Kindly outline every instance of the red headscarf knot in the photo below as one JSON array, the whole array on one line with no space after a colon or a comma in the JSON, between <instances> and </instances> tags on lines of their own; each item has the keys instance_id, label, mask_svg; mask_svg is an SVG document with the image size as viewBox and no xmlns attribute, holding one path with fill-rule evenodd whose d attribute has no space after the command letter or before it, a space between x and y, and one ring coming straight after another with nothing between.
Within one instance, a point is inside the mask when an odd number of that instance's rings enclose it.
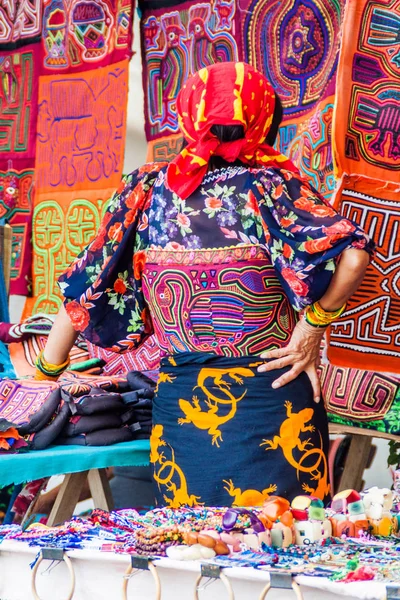
<instances>
[{"instance_id":1,"label":"red headscarf knot","mask_svg":"<svg viewBox=\"0 0 400 600\"><path fill-rule=\"evenodd\" d=\"M188 144L169 165L167 171L167 185L182 198L186 198L198 188L207 172L209 160L213 155L220 156L228 162L233 162L238 159L246 164L270 167L278 167L299 172L288 158L264 142L272 123L275 105L275 92L268 80L248 64L241 62L223 62L202 69L188 79L177 98L177 109L179 125ZM244 138L230 142L221 142L211 131L212 125L242 125L244 129Z\"/></svg>"}]
</instances>

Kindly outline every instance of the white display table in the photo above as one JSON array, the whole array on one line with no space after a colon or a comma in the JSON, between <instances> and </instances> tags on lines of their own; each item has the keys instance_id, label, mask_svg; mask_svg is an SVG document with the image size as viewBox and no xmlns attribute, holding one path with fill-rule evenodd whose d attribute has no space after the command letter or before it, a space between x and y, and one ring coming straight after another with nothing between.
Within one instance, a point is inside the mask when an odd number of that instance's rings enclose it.
<instances>
[{"instance_id":1,"label":"white display table","mask_svg":"<svg viewBox=\"0 0 400 600\"><path fill-rule=\"evenodd\" d=\"M125 572L130 563L129 556L88 550L67 551L67 556L71 559L75 573L76 583L73 600L119 600L123 598L122 591ZM33 598L31 587L32 572L30 565L39 550L21 542L5 541L0 546L0 600L28 600ZM331 600L340 596L357 599L374 600L384 600L386 596L386 589L384 584L372 581L348 584L331 582L326 579L300 576L295 579L301 587L304 600ZM161 581L162 600L190 600L194 598L195 582L201 570L198 562L179 562L166 559L160 559L154 562ZM54 568L50 569L51 561L45 561L39 566L37 578L37 590L41 600L66 600L70 587L70 576L66 563L53 563ZM257 600L269 579L268 573L250 568L230 568L223 570L233 588L235 600ZM151 600L155 598L155 585L151 572L136 572L129 582L127 598L138 600ZM228 600L228 593L220 580L213 580L205 587L208 581L203 580L199 593L199 600ZM271 589L267 596L269 600L295 600L295 595L291 589Z\"/></svg>"}]
</instances>

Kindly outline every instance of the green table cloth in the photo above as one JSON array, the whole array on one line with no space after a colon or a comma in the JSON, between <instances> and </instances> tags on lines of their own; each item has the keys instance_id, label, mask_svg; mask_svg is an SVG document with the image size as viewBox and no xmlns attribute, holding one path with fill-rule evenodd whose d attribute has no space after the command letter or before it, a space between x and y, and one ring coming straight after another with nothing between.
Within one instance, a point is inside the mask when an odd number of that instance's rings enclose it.
<instances>
[{"instance_id":1,"label":"green table cloth","mask_svg":"<svg viewBox=\"0 0 400 600\"><path fill-rule=\"evenodd\" d=\"M137 440L139 441L126 442L109 446L96 447L76 446L51 446L45 450L35 451L19 454L0 454L0 488L13 483L16 484L54 475L85 471L90 469L123 466L144 466L149 464L149 456L150 448L148 440Z\"/></svg>"}]
</instances>

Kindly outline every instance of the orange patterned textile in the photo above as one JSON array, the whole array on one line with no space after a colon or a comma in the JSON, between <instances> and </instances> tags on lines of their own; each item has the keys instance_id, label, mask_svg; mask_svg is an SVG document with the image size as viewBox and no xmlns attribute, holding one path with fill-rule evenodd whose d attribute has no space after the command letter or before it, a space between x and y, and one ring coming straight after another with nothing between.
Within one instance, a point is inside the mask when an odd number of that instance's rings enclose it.
<instances>
[{"instance_id":1,"label":"orange patterned textile","mask_svg":"<svg viewBox=\"0 0 400 600\"><path fill-rule=\"evenodd\" d=\"M337 89L341 91L336 98L333 139L334 145L335 172L337 176L348 174L365 176L371 179L400 183L400 62L398 33L400 25L400 0L353 0L347 3L344 20L342 41L337 80ZM370 191L374 191L375 183Z\"/></svg>"},{"instance_id":2,"label":"orange patterned textile","mask_svg":"<svg viewBox=\"0 0 400 600\"><path fill-rule=\"evenodd\" d=\"M35 364L35 360L40 351L44 349L47 341L47 336L36 335L23 342L11 343L9 346L10 358L18 378L19 377L33 377L36 371ZM88 351L77 346L73 346L70 355L70 359L71 365L83 362L89 359Z\"/></svg>"},{"instance_id":3,"label":"orange patterned textile","mask_svg":"<svg viewBox=\"0 0 400 600\"><path fill-rule=\"evenodd\" d=\"M347 218L355 220L365 231L370 233L378 246L369 266L363 283L348 303L345 313L331 328L328 356L333 364L343 366L361 368L367 370L383 372L400 373L400 300L399 283L400 227L400 206L398 185L380 182L370 179L345 176L342 182L342 187L337 196L337 202L343 215Z\"/></svg>"},{"instance_id":4,"label":"orange patterned textile","mask_svg":"<svg viewBox=\"0 0 400 600\"><path fill-rule=\"evenodd\" d=\"M28 299L25 314L41 312L56 313L61 303L61 296L56 279L93 238L99 226L108 201L121 181L125 142L127 93L128 89L128 60L83 73L41 77L39 91L39 112L37 146L37 185L34 206L33 247L33 298Z\"/></svg>"},{"instance_id":5,"label":"orange patterned textile","mask_svg":"<svg viewBox=\"0 0 400 600\"><path fill-rule=\"evenodd\" d=\"M344 314L332 328L328 355L333 364L381 372L400 373L400 289L399 285L400 251L400 199L399 195L400 173L400 67L398 37L400 22L400 0L351 0L346 7L337 81L337 90L333 136L336 175L341 179L334 203L345 217L353 219L374 239L377 249L362 285L350 301Z\"/></svg>"}]
</instances>

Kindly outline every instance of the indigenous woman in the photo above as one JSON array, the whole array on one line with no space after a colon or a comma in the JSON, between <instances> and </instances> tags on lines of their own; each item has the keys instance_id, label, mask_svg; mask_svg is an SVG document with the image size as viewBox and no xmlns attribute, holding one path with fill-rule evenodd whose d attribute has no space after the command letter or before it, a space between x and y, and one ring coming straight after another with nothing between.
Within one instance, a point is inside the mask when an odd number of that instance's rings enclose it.
<instances>
[{"instance_id":1,"label":"indigenous woman","mask_svg":"<svg viewBox=\"0 0 400 600\"><path fill-rule=\"evenodd\" d=\"M328 500L329 486L327 462L328 438L327 418L321 398L317 370L321 339L328 325L343 312L345 304L361 282L370 257L371 241L356 224L340 216L300 175L291 162L272 147L279 122L276 94L264 76L245 63L220 63L203 69L189 79L177 98L177 113L186 146L170 164L148 164L127 176L112 199L96 237L59 280L65 300L43 354L38 359L38 376L57 376L67 364L70 347L79 331L97 345L116 351L133 350L154 332L162 357L154 406L150 456L158 504L176 507L183 505L259 505L271 492L290 499L304 492Z\"/></svg>"}]
</instances>

